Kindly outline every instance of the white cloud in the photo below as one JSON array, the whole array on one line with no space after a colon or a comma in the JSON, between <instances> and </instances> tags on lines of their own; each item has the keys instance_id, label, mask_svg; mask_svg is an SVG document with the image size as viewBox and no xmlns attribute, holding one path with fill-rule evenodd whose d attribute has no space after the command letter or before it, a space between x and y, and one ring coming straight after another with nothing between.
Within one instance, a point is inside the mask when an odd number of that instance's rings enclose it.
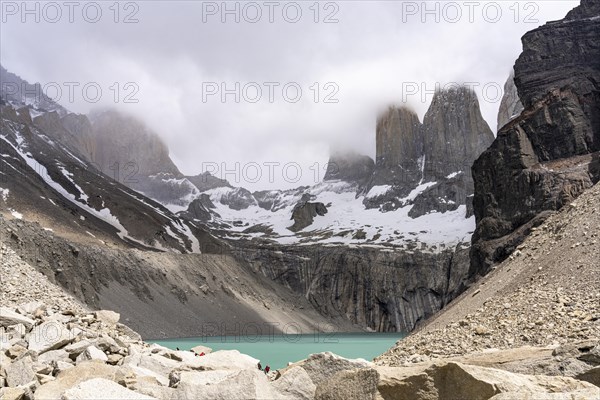
<instances>
[{"instance_id":1,"label":"white cloud","mask_svg":"<svg viewBox=\"0 0 600 400\"><path fill-rule=\"evenodd\" d=\"M315 176L309 166L326 163L330 143L338 142L374 157L376 114L388 104L403 102L402 91L408 81L432 90L437 82L477 82L482 113L494 130L499 101L484 101L480 88L489 82L501 87L521 50L520 36L547 21L562 18L579 1L497 2L480 2L474 13L474 23L469 22L467 2L457 2L464 14L457 23L435 22L435 15L427 15L424 24L419 14L403 18L403 11L413 4L420 7L423 2L356 1L338 2L337 24L313 23L312 2L302 2L303 18L296 24L287 23L276 11L274 24L266 22L267 10L263 5L263 20L255 24L247 23L221 23L217 16L209 16L206 23L202 22L202 2L137 2L139 24L114 23L110 3L103 3L103 19L96 24L86 23L76 11L74 23L68 23L65 15L59 23L33 22L21 23L20 16L7 15L1 29L1 60L5 67L30 81L49 82L97 82L103 90L102 100L92 105L77 92L73 103L61 102L75 112L88 112L92 107L112 105L139 116L161 135L170 147L172 155L183 171L190 174L200 172L203 162L224 162L231 166L236 162L299 162L303 168L303 178L297 183L281 181L246 185L255 188L311 184ZM263 100L268 96L262 82L297 82L303 90L302 100L292 104L283 99L280 87L276 89L274 102L235 103L230 94L225 105L211 96L206 104L202 100L202 86L207 82L239 83L258 82L263 88ZM321 101L328 92L322 85L333 81L339 88L337 104L314 103L310 86L319 81ZM421 102L420 93L407 98L408 102L422 117L431 99L430 94ZM486 21L482 12L486 6L490 17L495 4L501 4L502 16L497 24ZM124 96L133 92L123 87L128 82L136 83L138 104L123 104ZM321 3L320 18L335 10ZM119 84L119 103L113 103L115 81ZM539 23L524 22L532 12ZM120 20L134 9L120 9ZM438 2L441 11L449 2ZM432 10L436 2L428 2Z\"/></svg>"}]
</instances>

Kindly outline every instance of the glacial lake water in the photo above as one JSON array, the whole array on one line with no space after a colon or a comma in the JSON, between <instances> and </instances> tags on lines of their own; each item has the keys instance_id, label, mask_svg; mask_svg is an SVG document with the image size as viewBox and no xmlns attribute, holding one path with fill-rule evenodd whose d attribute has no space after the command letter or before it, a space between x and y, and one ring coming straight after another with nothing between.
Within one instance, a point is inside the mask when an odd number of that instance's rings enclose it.
<instances>
[{"instance_id":1,"label":"glacial lake water","mask_svg":"<svg viewBox=\"0 0 600 400\"><path fill-rule=\"evenodd\" d=\"M307 358L310 354L329 351L347 358L362 358L370 361L390 348L399 340L406 336L400 333L322 333L318 334L290 335L275 334L270 336L257 336L251 337L229 336L201 337L155 340L150 341L172 349L188 350L198 345L203 345L211 348L215 351L220 350L237 350L260 360L263 367L268 365L275 370L287 366L288 362L294 362Z\"/></svg>"}]
</instances>

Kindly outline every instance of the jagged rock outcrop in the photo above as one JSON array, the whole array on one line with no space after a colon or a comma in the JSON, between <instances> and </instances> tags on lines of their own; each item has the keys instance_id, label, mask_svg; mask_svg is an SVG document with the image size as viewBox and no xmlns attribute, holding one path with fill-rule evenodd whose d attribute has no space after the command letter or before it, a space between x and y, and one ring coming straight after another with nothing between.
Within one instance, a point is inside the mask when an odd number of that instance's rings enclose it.
<instances>
[{"instance_id":1,"label":"jagged rock outcrop","mask_svg":"<svg viewBox=\"0 0 600 400\"><path fill-rule=\"evenodd\" d=\"M372 175L374 168L374 162L370 157L351 152L344 153L340 152L334 152L330 157L327 165L327 169L324 177L324 181L341 180L351 183L355 183L360 187L364 185Z\"/></svg>"},{"instance_id":2,"label":"jagged rock outcrop","mask_svg":"<svg viewBox=\"0 0 600 400\"><path fill-rule=\"evenodd\" d=\"M284 208L289 205L290 199L298 198L300 199L305 191L310 188L307 186L303 186L298 188L283 191L277 190L271 190L255 191L253 195L257 202L257 205L263 209L275 212Z\"/></svg>"},{"instance_id":3,"label":"jagged rock outcrop","mask_svg":"<svg viewBox=\"0 0 600 400\"><path fill-rule=\"evenodd\" d=\"M293 232L297 232L309 226L313 223L315 217L320 216L324 216L327 212L327 208L322 202L310 202L310 195L305 194L297 205L293 208L291 219L295 223L287 229Z\"/></svg>"},{"instance_id":4,"label":"jagged rock outcrop","mask_svg":"<svg viewBox=\"0 0 600 400\"><path fill-rule=\"evenodd\" d=\"M189 205L187 210L179 214L182 218L201 221L202 222L207 222L215 217L219 217L219 214L214 211L215 206L212 202L207 194L202 193L199 197L193 200Z\"/></svg>"},{"instance_id":5,"label":"jagged rock outcrop","mask_svg":"<svg viewBox=\"0 0 600 400\"><path fill-rule=\"evenodd\" d=\"M220 196L220 202L225 205L232 209L237 210L247 209L250 205L255 205L256 201L254 197L250 191L242 187L238 187L228 191L224 193Z\"/></svg>"},{"instance_id":6,"label":"jagged rock outcrop","mask_svg":"<svg viewBox=\"0 0 600 400\"><path fill-rule=\"evenodd\" d=\"M518 92L514 80L514 70L512 70L504 86L504 91L499 110L497 120L497 130L499 130L509 122L520 115L523 110L523 106L518 96Z\"/></svg>"},{"instance_id":7,"label":"jagged rock outcrop","mask_svg":"<svg viewBox=\"0 0 600 400\"><path fill-rule=\"evenodd\" d=\"M10 104L16 108L27 107L35 115L46 112L55 112L61 116L68 114L66 109L60 105L46 94L43 86L39 83L31 84L18 76L8 71L0 64L0 97L7 105ZM49 88L48 91L55 89Z\"/></svg>"},{"instance_id":8,"label":"jagged rock outcrop","mask_svg":"<svg viewBox=\"0 0 600 400\"><path fill-rule=\"evenodd\" d=\"M562 21L549 23L523 36L523 52L515 64L515 83L525 108L522 114L502 128L493 144L474 164L473 173L475 184L474 210L478 226L472 238L473 245L471 254L472 273L485 274L493 264L506 258L529 232L532 227L540 224L550 211L558 210L600 179L600 40L600 21L597 3L586 0Z\"/></svg>"},{"instance_id":9,"label":"jagged rock outcrop","mask_svg":"<svg viewBox=\"0 0 600 400\"><path fill-rule=\"evenodd\" d=\"M431 212L444 212L456 210L461 205L467 204L470 200L468 197L473 190L472 181L466 177L464 171L454 176L445 179L421 193L415 198L413 207L409 211L408 215L414 218L424 215ZM466 218L471 217L467 211Z\"/></svg>"},{"instance_id":10,"label":"jagged rock outcrop","mask_svg":"<svg viewBox=\"0 0 600 400\"><path fill-rule=\"evenodd\" d=\"M186 178L202 192L208 190L221 187L232 187L229 182L225 179L218 178L212 175L208 172L206 172L193 176L186 176Z\"/></svg>"}]
</instances>

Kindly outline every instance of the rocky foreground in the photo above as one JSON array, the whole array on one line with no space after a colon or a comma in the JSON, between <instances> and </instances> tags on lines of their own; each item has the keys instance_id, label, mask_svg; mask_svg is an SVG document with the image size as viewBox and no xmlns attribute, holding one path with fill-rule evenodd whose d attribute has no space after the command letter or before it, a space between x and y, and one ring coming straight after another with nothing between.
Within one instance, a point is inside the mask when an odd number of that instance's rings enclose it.
<instances>
[{"instance_id":1,"label":"rocky foreground","mask_svg":"<svg viewBox=\"0 0 600 400\"><path fill-rule=\"evenodd\" d=\"M266 374L257 368L258 360L235 351L215 351L201 346L191 351L175 351L153 344L144 343L136 332L119 322L120 315L109 310L90 311L22 260L5 245L1 245L2 291L0 295L0 398L8 400L31 399L378 399L565 399L598 399L600 392L600 360L599 341L577 341L579 336L565 340L565 345L520 348L516 350L491 350L444 358L415 348L403 363L380 365L363 360L348 360L330 353L315 354L282 370ZM416 335L406 341L413 344Z\"/></svg>"}]
</instances>

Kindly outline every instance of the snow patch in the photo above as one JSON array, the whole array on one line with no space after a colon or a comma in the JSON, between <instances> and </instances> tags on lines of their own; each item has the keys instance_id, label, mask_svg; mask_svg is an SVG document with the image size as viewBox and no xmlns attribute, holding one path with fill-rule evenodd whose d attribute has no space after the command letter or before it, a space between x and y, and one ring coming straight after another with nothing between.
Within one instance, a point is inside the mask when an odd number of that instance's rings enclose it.
<instances>
[{"instance_id":1,"label":"snow patch","mask_svg":"<svg viewBox=\"0 0 600 400\"><path fill-rule=\"evenodd\" d=\"M456 171L458 172L454 172L446 176L446 179L451 179L463 173L463 171Z\"/></svg>"},{"instance_id":2,"label":"snow patch","mask_svg":"<svg viewBox=\"0 0 600 400\"><path fill-rule=\"evenodd\" d=\"M409 193L409 195L404 198L398 200L402 201L400 202L405 202L412 201L420 194L424 192L428 188L437 184L437 182L430 182L422 184L419 185Z\"/></svg>"},{"instance_id":3,"label":"snow patch","mask_svg":"<svg viewBox=\"0 0 600 400\"><path fill-rule=\"evenodd\" d=\"M369 199L377 197L384 195L392 189L392 185L380 185L378 186L373 186L366 195L365 197Z\"/></svg>"},{"instance_id":4,"label":"snow patch","mask_svg":"<svg viewBox=\"0 0 600 400\"><path fill-rule=\"evenodd\" d=\"M3 201L6 202L8 198L9 194L9 189L5 189L0 187L0 195Z\"/></svg>"},{"instance_id":5,"label":"snow patch","mask_svg":"<svg viewBox=\"0 0 600 400\"><path fill-rule=\"evenodd\" d=\"M83 190L80 186L76 184L72 177L73 177L73 174L68 171L62 166L60 166L59 169L65 178L67 178L72 184L79 192L80 193L79 197L83 202L87 204L87 200L89 199L89 196L85 194Z\"/></svg>"},{"instance_id":6,"label":"snow patch","mask_svg":"<svg viewBox=\"0 0 600 400\"><path fill-rule=\"evenodd\" d=\"M10 209L11 213L12 216L17 219L21 220L23 218L23 214L20 213L13 209Z\"/></svg>"}]
</instances>

